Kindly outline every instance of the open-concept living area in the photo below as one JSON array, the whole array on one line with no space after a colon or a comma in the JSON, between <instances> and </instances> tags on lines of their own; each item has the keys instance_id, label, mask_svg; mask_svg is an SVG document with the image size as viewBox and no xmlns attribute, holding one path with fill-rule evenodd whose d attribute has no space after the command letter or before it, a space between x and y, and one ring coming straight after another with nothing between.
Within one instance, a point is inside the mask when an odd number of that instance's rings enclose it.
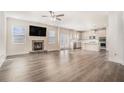
<instances>
[{"instance_id":1,"label":"open-concept living area","mask_svg":"<svg viewBox=\"0 0 124 93\"><path fill-rule=\"evenodd\" d=\"M1 11L0 14L0 82L123 82L124 80L124 21L124 12L118 11L113 12L105 11Z\"/></svg>"}]
</instances>

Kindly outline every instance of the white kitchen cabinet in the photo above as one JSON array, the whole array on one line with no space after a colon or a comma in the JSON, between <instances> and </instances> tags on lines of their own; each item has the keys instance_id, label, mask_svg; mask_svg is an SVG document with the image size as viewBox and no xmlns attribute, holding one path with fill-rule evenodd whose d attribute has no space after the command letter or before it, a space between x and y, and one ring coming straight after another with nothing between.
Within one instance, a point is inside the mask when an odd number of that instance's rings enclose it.
<instances>
[{"instance_id":1,"label":"white kitchen cabinet","mask_svg":"<svg viewBox=\"0 0 124 93\"><path fill-rule=\"evenodd\" d=\"M106 37L106 30L101 30L97 31L86 31L82 33L82 49L86 50L99 51L100 49L100 43L99 38L102 37ZM96 37L94 39L90 37Z\"/></svg>"}]
</instances>

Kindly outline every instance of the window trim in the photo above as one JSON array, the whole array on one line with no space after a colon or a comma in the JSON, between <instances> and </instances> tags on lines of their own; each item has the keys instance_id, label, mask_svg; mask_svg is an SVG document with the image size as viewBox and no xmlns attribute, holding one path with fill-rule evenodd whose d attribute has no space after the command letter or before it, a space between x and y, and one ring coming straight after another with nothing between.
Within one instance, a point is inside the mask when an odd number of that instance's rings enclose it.
<instances>
[{"instance_id":1,"label":"window trim","mask_svg":"<svg viewBox=\"0 0 124 93\"><path fill-rule=\"evenodd\" d=\"M21 26L16 25L12 26L11 31L12 43L13 44L25 44L26 40L26 31L24 27L22 26ZM23 43L21 43L17 42L19 43L15 42L13 28L14 30L14 27L18 27L24 29L24 33L19 35L15 35L18 36L19 36L23 35L24 37Z\"/></svg>"},{"instance_id":2,"label":"window trim","mask_svg":"<svg viewBox=\"0 0 124 93\"><path fill-rule=\"evenodd\" d=\"M56 44L57 42L56 31L50 30L52 31L48 31L48 44ZM49 33L51 32L54 32L55 36L56 37L50 37ZM49 42L50 38L54 38L54 42L50 42L50 40Z\"/></svg>"}]
</instances>

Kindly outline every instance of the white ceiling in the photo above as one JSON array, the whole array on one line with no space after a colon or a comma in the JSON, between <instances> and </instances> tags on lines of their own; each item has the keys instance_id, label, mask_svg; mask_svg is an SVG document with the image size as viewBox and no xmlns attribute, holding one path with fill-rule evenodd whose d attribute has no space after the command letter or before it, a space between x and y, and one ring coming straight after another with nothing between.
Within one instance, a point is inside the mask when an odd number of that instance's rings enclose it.
<instances>
[{"instance_id":1,"label":"white ceiling","mask_svg":"<svg viewBox=\"0 0 124 93\"><path fill-rule=\"evenodd\" d=\"M51 18L43 18L42 15L50 15L48 11L8 11L10 12L5 12L5 13L7 17L11 17L25 20L33 21L42 23L50 25L54 25L57 26L57 25L61 27L72 29L83 31L83 30L87 30L95 28L105 27L107 26L108 18L108 12L94 12L92 11L93 12L88 11L90 12L78 11L58 11L54 13L59 14L64 13L64 15L66 16L62 17L62 21L60 22L54 22L49 19Z\"/></svg>"}]
</instances>

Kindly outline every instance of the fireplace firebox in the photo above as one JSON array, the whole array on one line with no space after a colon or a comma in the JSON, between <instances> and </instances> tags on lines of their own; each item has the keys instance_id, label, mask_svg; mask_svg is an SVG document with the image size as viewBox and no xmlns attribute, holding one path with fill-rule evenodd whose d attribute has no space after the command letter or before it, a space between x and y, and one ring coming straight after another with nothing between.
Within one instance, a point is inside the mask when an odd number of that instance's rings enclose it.
<instances>
[{"instance_id":1,"label":"fireplace firebox","mask_svg":"<svg viewBox=\"0 0 124 93\"><path fill-rule=\"evenodd\" d=\"M35 51L40 51L44 50L44 41L42 40L32 40L32 50Z\"/></svg>"}]
</instances>

